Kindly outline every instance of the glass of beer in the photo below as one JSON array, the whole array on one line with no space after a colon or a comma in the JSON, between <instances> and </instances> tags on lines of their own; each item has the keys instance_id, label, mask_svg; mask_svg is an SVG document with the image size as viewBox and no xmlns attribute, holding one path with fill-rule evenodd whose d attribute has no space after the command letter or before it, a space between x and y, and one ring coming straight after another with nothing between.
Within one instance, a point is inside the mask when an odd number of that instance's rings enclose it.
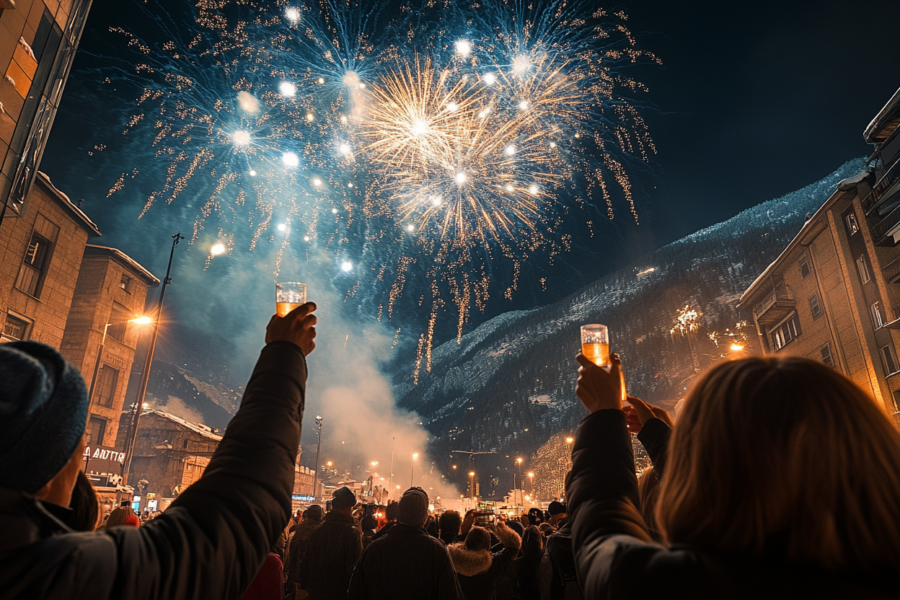
<instances>
[{"instance_id":1,"label":"glass of beer","mask_svg":"<svg viewBox=\"0 0 900 600\"><path fill-rule=\"evenodd\" d=\"M279 317L283 317L298 307L306 302L306 284L298 282L276 282L276 312Z\"/></svg>"},{"instance_id":2,"label":"glass of beer","mask_svg":"<svg viewBox=\"0 0 900 600\"><path fill-rule=\"evenodd\" d=\"M600 324L590 324L581 327L581 332L582 354L598 366L605 367L610 365L609 343L608 330L607 326Z\"/></svg>"}]
</instances>

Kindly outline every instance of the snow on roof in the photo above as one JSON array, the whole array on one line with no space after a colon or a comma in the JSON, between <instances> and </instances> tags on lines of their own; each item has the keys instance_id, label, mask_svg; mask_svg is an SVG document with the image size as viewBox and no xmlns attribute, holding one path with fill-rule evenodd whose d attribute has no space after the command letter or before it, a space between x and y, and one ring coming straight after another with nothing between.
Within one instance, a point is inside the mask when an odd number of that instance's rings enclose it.
<instances>
[{"instance_id":1,"label":"snow on roof","mask_svg":"<svg viewBox=\"0 0 900 600\"><path fill-rule=\"evenodd\" d=\"M69 199L69 197L53 185L50 179L45 173L38 171L37 178L60 203L80 220L93 235L88 237L99 237L101 234L96 224L76 205Z\"/></svg>"},{"instance_id":2,"label":"snow on roof","mask_svg":"<svg viewBox=\"0 0 900 600\"><path fill-rule=\"evenodd\" d=\"M873 144L879 141L872 138L885 124L897 116L898 110L900 110L900 89L898 89L886 104L876 115L864 131L864 138L867 143Z\"/></svg>"},{"instance_id":3,"label":"snow on roof","mask_svg":"<svg viewBox=\"0 0 900 600\"><path fill-rule=\"evenodd\" d=\"M141 277L148 283L150 287L157 287L161 281L136 261L121 251L117 249L109 247L91 244L86 244L85 251L85 255L106 255L111 256L116 259L119 263L129 268L132 272Z\"/></svg>"},{"instance_id":4,"label":"snow on roof","mask_svg":"<svg viewBox=\"0 0 900 600\"><path fill-rule=\"evenodd\" d=\"M216 441L222 441L222 436L217 434L218 429L213 428L204 424L189 422L177 416L155 409L151 409L142 414L155 414L161 417L174 422L203 436Z\"/></svg>"}]
</instances>

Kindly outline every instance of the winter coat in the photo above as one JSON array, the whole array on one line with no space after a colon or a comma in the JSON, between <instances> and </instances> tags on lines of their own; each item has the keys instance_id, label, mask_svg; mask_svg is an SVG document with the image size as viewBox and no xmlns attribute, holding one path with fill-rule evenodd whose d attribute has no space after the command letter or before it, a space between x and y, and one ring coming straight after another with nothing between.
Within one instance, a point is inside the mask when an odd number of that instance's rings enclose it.
<instances>
[{"instance_id":1,"label":"winter coat","mask_svg":"<svg viewBox=\"0 0 900 600\"><path fill-rule=\"evenodd\" d=\"M428 535L425 529L398 523L392 526L387 534L373 540L363 553L354 571L350 585L349 600L459 600L463 599L447 550L440 541Z\"/></svg>"},{"instance_id":2,"label":"winter coat","mask_svg":"<svg viewBox=\"0 0 900 600\"><path fill-rule=\"evenodd\" d=\"M300 581L300 567L305 551L309 539L316 527L323 522L320 520L306 519L297 525L290 539L288 554L289 558L289 563L287 566L286 583L285 587L290 597L293 597L295 586L298 586Z\"/></svg>"},{"instance_id":3,"label":"winter coat","mask_svg":"<svg viewBox=\"0 0 900 600\"><path fill-rule=\"evenodd\" d=\"M308 592L310 600L340 600L347 597L347 590L354 567L362 551L361 534L352 516L332 511L326 515L321 525L315 528L308 540L300 566L299 581L301 588Z\"/></svg>"},{"instance_id":4,"label":"winter coat","mask_svg":"<svg viewBox=\"0 0 900 600\"><path fill-rule=\"evenodd\" d=\"M539 580L539 565L543 554L542 543L542 535L537 527L531 526L526 529L521 542L521 549L518 559L512 564L516 574L518 597L522 600L541 600Z\"/></svg>"},{"instance_id":5,"label":"winter coat","mask_svg":"<svg viewBox=\"0 0 900 600\"><path fill-rule=\"evenodd\" d=\"M267 557L262 567L247 589L241 597L241 600L283 600L284 596L283 577L283 565L280 559L276 553L270 553Z\"/></svg>"},{"instance_id":6,"label":"winter coat","mask_svg":"<svg viewBox=\"0 0 900 600\"><path fill-rule=\"evenodd\" d=\"M653 542L638 509L639 504L631 437L627 430L625 413L620 410L599 410L583 419L572 452L573 462L569 491L569 503L577 573L585 598L651 598L658 600L677 598L703 599L860 598L897 598L899 586L895 576L883 581L837 574L823 570L787 564L775 558L755 560L737 555L728 555L684 545L665 547Z\"/></svg>"},{"instance_id":7,"label":"winter coat","mask_svg":"<svg viewBox=\"0 0 900 600\"><path fill-rule=\"evenodd\" d=\"M566 524L555 534L548 538L545 553L549 563L549 600L565 600L583 597L578 586L574 554L572 543L572 532L570 524Z\"/></svg>"},{"instance_id":8,"label":"winter coat","mask_svg":"<svg viewBox=\"0 0 900 600\"><path fill-rule=\"evenodd\" d=\"M498 581L508 570L511 562L516 559L521 545L521 538L514 532L510 530L495 530L504 548L498 552L493 553L489 550L474 551L467 548L464 542L453 544L447 547L465 600L493 600L496 596L496 586Z\"/></svg>"},{"instance_id":9,"label":"winter coat","mask_svg":"<svg viewBox=\"0 0 900 600\"><path fill-rule=\"evenodd\" d=\"M295 344L277 341L263 348L240 405L202 477L178 496L166 511L140 528L122 527L77 534L49 514L35 498L10 489L0 490L0 598L37 600L42 598L149 599L238 598L254 578L290 516L296 449L299 443L307 372L304 356Z\"/></svg>"}]
</instances>

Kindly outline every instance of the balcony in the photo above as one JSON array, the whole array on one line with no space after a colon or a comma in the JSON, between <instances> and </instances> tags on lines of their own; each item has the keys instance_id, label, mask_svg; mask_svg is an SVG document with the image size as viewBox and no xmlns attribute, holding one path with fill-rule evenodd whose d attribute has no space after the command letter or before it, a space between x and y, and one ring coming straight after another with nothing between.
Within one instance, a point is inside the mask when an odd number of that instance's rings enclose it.
<instances>
[{"instance_id":1,"label":"balcony","mask_svg":"<svg viewBox=\"0 0 900 600\"><path fill-rule=\"evenodd\" d=\"M894 237L895 230L900 226L900 207L897 207L889 213L878 223L871 229L872 237L873 241L878 245L885 246L892 246L896 244Z\"/></svg>"},{"instance_id":2,"label":"balcony","mask_svg":"<svg viewBox=\"0 0 900 600\"><path fill-rule=\"evenodd\" d=\"M896 160L876 184L868 195L862 202L862 206L867 215L868 215L884 200L893 195L900 188L892 189L894 185L900 180L900 160Z\"/></svg>"},{"instance_id":3,"label":"balcony","mask_svg":"<svg viewBox=\"0 0 900 600\"><path fill-rule=\"evenodd\" d=\"M770 326L776 324L785 318L794 310L796 305L795 300L787 293L783 283L767 294L755 307L756 316L759 323L764 326Z\"/></svg>"},{"instance_id":4,"label":"balcony","mask_svg":"<svg viewBox=\"0 0 900 600\"><path fill-rule=\"evenodd\" d=\"M896 283L900 282L900 257L898 257L883 268L883 275L887 283Z\"/></svg>"}]
</instances>

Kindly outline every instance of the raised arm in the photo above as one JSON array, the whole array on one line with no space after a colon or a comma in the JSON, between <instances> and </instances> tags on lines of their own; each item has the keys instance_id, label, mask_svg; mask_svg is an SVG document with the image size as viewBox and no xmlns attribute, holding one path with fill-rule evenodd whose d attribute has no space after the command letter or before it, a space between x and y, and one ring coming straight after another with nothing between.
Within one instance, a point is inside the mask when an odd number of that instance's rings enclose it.
<instances>
[{"instance_id":1,"label":"raised arm","mask_svg":"<svg viewBox=\"0 0 900 600\"><path fill-rule=\"evenodd\" d=\"M289 518L296 452L299 444L307 374L305 357L314 347L315 304L302 306L283 318L273 317L267 330L267 341L247 386L239 410L229 425L203 476L176 499L165 513L139 529L121 528L109 530L117 545L118 570L113 595L117 597L182 599L195 598L238 598L252 580ZM134 569L142 574L134 577Z\"/></svg>"}]
</instances>

